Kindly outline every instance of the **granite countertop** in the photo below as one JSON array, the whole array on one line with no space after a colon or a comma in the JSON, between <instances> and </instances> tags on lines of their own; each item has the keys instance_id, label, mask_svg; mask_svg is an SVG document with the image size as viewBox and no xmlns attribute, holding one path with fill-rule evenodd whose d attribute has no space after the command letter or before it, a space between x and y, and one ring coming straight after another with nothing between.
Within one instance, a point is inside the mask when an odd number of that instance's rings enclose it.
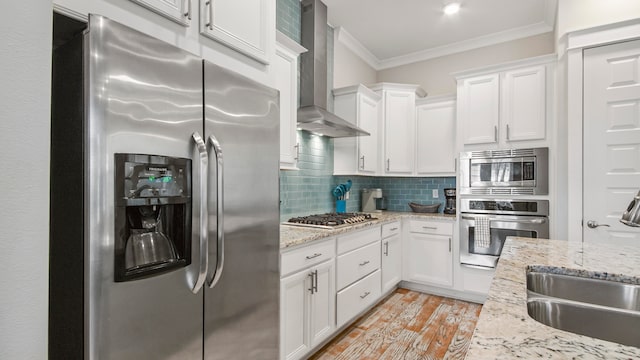
<instances>
[{"instance_id":1,"label":"granite countertop","mask_svg":"<svg viewBox=\"0 0 640 360\"><path fill-rule=\"evenodd\" d=\"M447 215L440 213L427 213L397 212L384 211L380 213L371 213L377 220L364 223L355 224L351 226L344 227L337 229L322 229L280 224L280 248L283 249L303 244L344 233L390 222L404 218L427 219L433 219L443 221L449 221L453 222L457 219L455 215Z\"/></svg>"},{"instance_id":2,"label":"granite countertop","mask_svg":"<svg viewBox=\"0 0 640 360\"><path fill-rule=\"evenodd\" d=\"M507 359L516 358L527 359L534 358L557 359L640 359L640 348L622 345L560 330L544 325L530 318L527 312L526 273L527 266L536 265L557 268L555 272L572 272L579 276L615 280L631 283L640 283L640 247L606 246L602 244L584 244L559 240L520 238L508 238L503 249L487 299L483 307L465 359Z\"/></svg>"}]
</instances>

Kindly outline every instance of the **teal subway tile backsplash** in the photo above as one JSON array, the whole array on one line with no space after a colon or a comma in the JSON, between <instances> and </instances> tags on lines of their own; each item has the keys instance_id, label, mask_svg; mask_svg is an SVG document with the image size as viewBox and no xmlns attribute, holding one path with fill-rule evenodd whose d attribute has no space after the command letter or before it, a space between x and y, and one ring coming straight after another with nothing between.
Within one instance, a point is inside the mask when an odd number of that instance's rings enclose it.
<instances>
[{"instance_id":1,"label":"teal subway tile backsplash","mask_svg":"<svg viewBox=\"0 0 640 360\"><path fill-rule=\"evenodd\" d=\"M301 42L301 8L299 0L277 0L276 5L276 28L289 37L299 43Z\"/></svg>"}]
</instances>

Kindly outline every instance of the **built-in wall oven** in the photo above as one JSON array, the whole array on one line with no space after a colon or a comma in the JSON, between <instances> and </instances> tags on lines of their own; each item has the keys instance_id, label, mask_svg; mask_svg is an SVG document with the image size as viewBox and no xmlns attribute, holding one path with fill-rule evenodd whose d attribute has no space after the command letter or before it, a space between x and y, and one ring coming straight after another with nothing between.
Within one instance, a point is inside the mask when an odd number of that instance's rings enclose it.
<instances>
[{"instance_id":1,"label":"built-in wall oven","mask_svg":"<svg viewBox=\"0 0 640 360\"><path fill-rule=\"evenodd\" d=\"M468 266L475 266L493 269L496 265L507 237L511 236L537 238L549 238L549 200L472 199L463 198L460 204L460 264Z\"/></svg>"},{"instance_id":2,"label":"built-in wall oven","mask_svg":"<svg viewBox=\"0 0 640 360\"><path fill-rule=\"evenodd\" d=\"M462 152L460 158L460 195L466 195L548 195L548 148L525 148L523 149L511 149Z\"/></svg>"}]
</instances>

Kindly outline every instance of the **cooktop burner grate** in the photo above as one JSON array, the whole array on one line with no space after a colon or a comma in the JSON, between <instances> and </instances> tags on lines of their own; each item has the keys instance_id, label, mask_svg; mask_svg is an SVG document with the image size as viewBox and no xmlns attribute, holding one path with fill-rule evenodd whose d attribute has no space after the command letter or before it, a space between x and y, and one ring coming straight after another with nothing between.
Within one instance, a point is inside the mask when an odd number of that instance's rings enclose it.
<instances>
[{"instance_id":1,"label":"cooktop burner grate","mask_svg":"<svg viewBox=\"0 0 640 360\"><path fill-rule=\"evenodd\" d=\"M306 216L292 218L283 224L298 226L316 227L321 228L331 229L349 225L371 221L376 219L371 216L371 214L361 213L327 213L323 214L317 214Z\"/></svg>"}]
</instances>

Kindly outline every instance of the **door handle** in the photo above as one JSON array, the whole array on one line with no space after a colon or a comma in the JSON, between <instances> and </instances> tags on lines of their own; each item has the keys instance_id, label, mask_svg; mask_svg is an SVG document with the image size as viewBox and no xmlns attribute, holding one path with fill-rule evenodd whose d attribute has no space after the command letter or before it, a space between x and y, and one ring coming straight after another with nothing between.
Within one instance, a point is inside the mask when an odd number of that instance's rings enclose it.
<instances>
[{"instance_id":1,"label":"door handle","mask_svg":"<svg viewBox=\"0 0 640 360\"><path fill-rule=\"evenodd\" d=\"M387 159L387 163L386 170L389 171L390 171L390 158Z\"/></svg>"},{"instance_id":2,"label":"door handle","mask_svg":"<svg viewBox=\"0 0 640 360\"><path fill-rule=\"evenodd\" d=\"M183 14L188 20L192 20L192 0L186 0L187 2L187 12Z\"/></svg>"},{"instance_id":3,"label":"door handle","mask_svg":"<svg viewBox=\"0 0 640 360\"><path fill-rule=\"evenodd\" d=\"M498 140L498 130L497 126L494 126L494 142L497 142Z\"/></svg>"},{"instance_id":4,"label":"door handle","mask_svg":"<svg viewBox=\"0 0 640 360\"><path fill-rule=\"evenodd\" d=\"M208 158L206 146L201 136L198 132L194 132L191 137L195 142L200 164L199 171L200 171L199 178L200 183L199 192L198 226L199 236L199 245L200 253L198 274L192 285L192 292L195 294L201 289L205 281L208 268L208 213L207 200Z\"/></svg>"},{"instance_id":5,"label":"door handle","mask_svg":"<svg viewBox=\"0 0 640 360\"><path fill-rule=\"evenodd\" d=\"M205 2L205 7L208 7L209 11L208 10L209 20L205 25L207 27L211 30L213 30L213 1L215 0L209 0Z\"/></svg>"},{"instance_id":6,"label":"door handle","mask_svg":"<svg viewBox=\"0 0 640 360\"><path fill-rule=\"evenodd\" d=\"M314 273L313 271L307 275L311 278L311 281L310 288L308 289L312 295L313 293L314 295Z\"/></svg>"},{"instance_id":7,"label":"door handle","mask_svg":"<svg viewBox=\"0 0 640 360\"><path fill-rule=\"evenodd\" d=\"M506 124L506 140L510 140L510 128L509 124Z\"/></svg>"},{"instance_id":8,"label":"door handle","mask_svg":"<svg viewBox=\"0 0 640 360\"><path fill-rule=\"evenodd\" d=\"M385 242L385 248L384 255L387 256L389 255L389 242L387 242L389 241Z\"/></svg>"},{"instance_id":9,"label":"door handle","mask_svg":"<svg viewBox=\"0 0 640 360\"><path fill-rule=\"evenodd\" d=\"M319 292L318 291L318 270L315 270L314 273L313 279L315 279L313 287L315 293Z\"/></svg>"},{"instance_id":10,"label":"door handle","mask_svg":"<svg viewBox=\"0 0 640 360\"><path fill-rule=\"evenodd\" d=\"M365 165L365 157L363 154L360 158L362 161L361 169L364 169Z\"/></svg>"},{"instance_id":11,"label":"door handle","mask_svg":"<svg viewBox=\"0 0 640 360\"><path fill-rule=\"evenodd\" d=\"M591 220L590 219L587 223L587 225L589 228L594 229L598 227L610 227L610 225L606 224L600 224L595 221Z\"/></svg>"},{"instance_id":12,"label":"door handle","mask_svg":"<svg viewBox=\"0 0 640 360\"><path fill-rule=\"evenodd\" d=\"M216 161L216 185L217 211L216 215L217 221L217 234L216 239L217 247L216 258L217 258L215 271L212 275L212 277L209 282L209 287L213 288L217 283L221 277L224 265L224 200L223 191L224 187L223 160L223 153L219 142L215 136L211 135L209 138L209 143L215 155Z\"/></svg>"},{"instance_id":13,"label":"door handle","mask_svg":"<svg viewBox=\"0 0 640 360\"><path fill-rule=\"evenodd\" d=\"M449 252L453 251L452 250L452 239L453 238L449 237Z\"/></svg>"}]
</instances>

